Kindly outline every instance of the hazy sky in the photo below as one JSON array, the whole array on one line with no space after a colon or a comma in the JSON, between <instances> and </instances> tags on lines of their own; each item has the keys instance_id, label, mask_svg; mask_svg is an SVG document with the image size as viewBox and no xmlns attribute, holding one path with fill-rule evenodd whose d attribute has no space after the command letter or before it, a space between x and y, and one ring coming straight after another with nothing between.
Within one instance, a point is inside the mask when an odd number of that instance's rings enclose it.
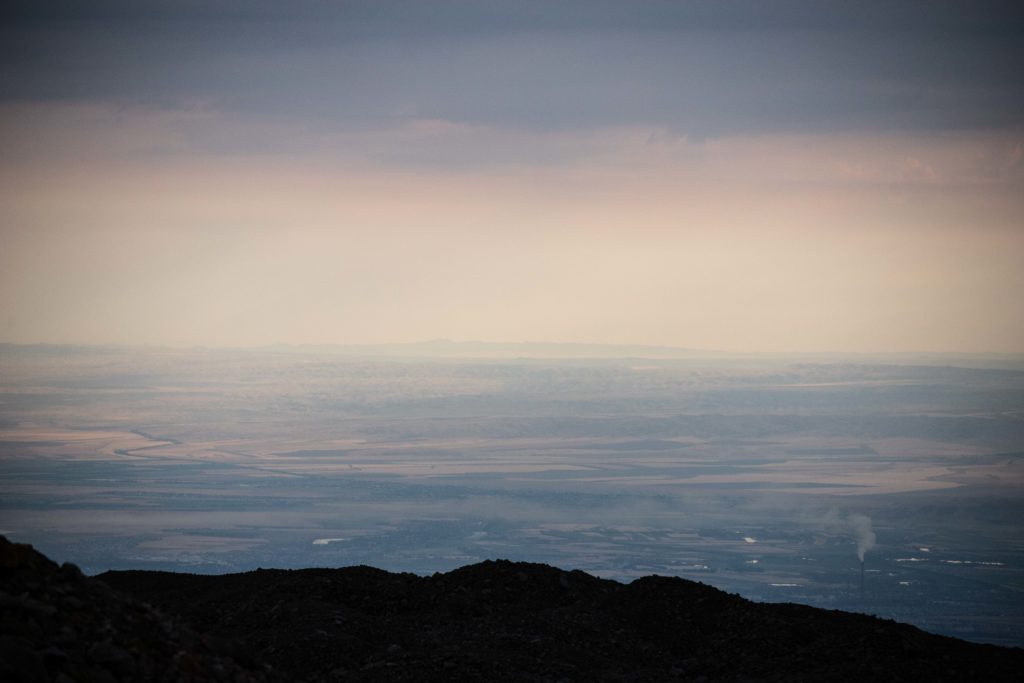
<instances>
[{"instance_id":1,"label":"hazy sky","mask_svg":"<svg viewBox=\"0 0 1024 683\"><path fill-rule=\"evenodd\" d=\"M45 2L5 3L0 15L0 333L2 341L195 345L400 342L434 338L638 343L749 351L1024 351L1024 8L1008 2L609 2L173 1Z\"/></svg>"}]
</instances>

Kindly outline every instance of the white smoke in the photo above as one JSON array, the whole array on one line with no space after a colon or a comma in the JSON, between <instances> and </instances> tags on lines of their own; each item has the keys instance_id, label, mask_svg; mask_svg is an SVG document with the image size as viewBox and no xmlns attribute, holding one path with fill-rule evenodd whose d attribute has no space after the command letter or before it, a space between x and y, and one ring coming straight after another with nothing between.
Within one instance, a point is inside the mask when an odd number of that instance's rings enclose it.
<instances>
[{"instance_id":1,"label":"white smoke","mask_svg":"<svg viewBox=\"0 0 1024 683\"><path fill-rule=\"evenodd\" d=\"M848 516L847 521L854 534L857 545L857 553L859 560L863 563L866 552L872 549L876 543L876 535L872 528L872 522L869 516L858 514L853 514Z\"/></svg>"},{"instance_id":2,"label":"white smoke","mask_svg":"<svg viewBox=\"0 0 1024 683\"><path fill-rule=\"evenodd\" d=\"M824 516L820 516L812 521L823 526L831 533L844 536L852 533L857 546L857 556L862 563L866 553L876 545L876 535L872 528L872 519L866 515L842 513L837 508L831 508Z\"/></svg>"}]
</instances>

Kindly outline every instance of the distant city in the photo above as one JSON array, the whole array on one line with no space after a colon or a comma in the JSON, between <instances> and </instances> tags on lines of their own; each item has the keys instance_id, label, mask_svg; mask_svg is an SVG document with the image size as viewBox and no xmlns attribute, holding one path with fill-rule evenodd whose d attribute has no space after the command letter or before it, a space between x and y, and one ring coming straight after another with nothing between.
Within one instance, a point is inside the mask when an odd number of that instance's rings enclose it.
<instances>
[{"instance_id":1,"label":"distant city","mask_svg":"<svg viewBox=\"0 0 1024 683\"><path fill-rule=\"evenodd\" d=\"M1023 646L1024 630L1024 356L784 356L711 354L657 347L429 343L381 347L287 347L189 350L7 345L0 347L0 532L91 573L128 567L218 574L258 568L359 565L428 574L495 557L548 563L623 581L650 574L682 576L760 601L785 601L874 614L968 640Z\"/></svg>"}]
</instances>

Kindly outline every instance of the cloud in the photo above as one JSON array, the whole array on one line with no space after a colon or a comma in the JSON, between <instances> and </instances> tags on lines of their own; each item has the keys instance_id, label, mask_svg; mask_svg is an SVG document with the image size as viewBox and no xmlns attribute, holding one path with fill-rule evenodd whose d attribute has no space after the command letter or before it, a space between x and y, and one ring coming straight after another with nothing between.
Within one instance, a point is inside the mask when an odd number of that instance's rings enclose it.
<instances>
[{"instance_id":1,"label":"cloud","mask_svg":"<svg viewBox=\"0 0 1024 683\"><path fill-rule=\"evenodd\" d=\"M342 134L392 126L407 120L441 120L465 125L547 131L645 125L696 138L760 133L921 130L1016 127L1024 121L1024 84L1019 80L1021 12L996 3L972 4L969 12L962 3L859 3L855 6L815 3L693 2L499 3L495 2L197 3L79 3L21 4L9 11L0 34L6 68L0 78L0 90L6 100L83 99L177 107L183 102L206 101L228 116L278 117Z\"/></svg>"},{"instance_id":2,"label":"cloud","mask_svg":"<svg viewBox=\"0 0 1024 683\"><path fill-rule=\"evenodd\" d=\"M1019 78L1021 10L988 3L660 2L317 2L106 2L4 3L0 20L0 134L2 225L0 320L12 339L208 343L396 341L441 337L664 343L715 348L809 349L1018 350L1022 334L1020 246L1024 82Z\"/></svg>"}]
</instances>

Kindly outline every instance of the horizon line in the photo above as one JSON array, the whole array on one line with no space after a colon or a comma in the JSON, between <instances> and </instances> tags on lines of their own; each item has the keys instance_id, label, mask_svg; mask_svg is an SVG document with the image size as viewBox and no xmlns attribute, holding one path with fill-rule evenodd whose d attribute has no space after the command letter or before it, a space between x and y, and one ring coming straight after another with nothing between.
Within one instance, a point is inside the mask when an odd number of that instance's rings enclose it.
<instances>
[{"instance_id":1,"label":"horizon line","mask_svg":"<svg viewBox=\"0 0 1024 683\"><path fill-rule=\"evenodd\" d=\"M94 342L51 342L47 341L19 342L0 340L0 347L30 348L34 347L73 348L100 350L192 351L207 350L236 351L314 350L371 350L429 348L488 347L495 351L500 347L556 347L568 350L574 347L594 351L618 349L680 354L680 356L727 357L846 356L862 357L881 356L957 356L1024 357L1024 351L902 350L874 350L862 351L840 350L732 350L710 349L659 344L598 342L588 341L491 341L471 339L461 340L445 338L433 338L413 341L363 342L275 342L255 344L193 344ZM606 355L593 358L612 358L629 356Z\"/></svg>"}]
</instances>

